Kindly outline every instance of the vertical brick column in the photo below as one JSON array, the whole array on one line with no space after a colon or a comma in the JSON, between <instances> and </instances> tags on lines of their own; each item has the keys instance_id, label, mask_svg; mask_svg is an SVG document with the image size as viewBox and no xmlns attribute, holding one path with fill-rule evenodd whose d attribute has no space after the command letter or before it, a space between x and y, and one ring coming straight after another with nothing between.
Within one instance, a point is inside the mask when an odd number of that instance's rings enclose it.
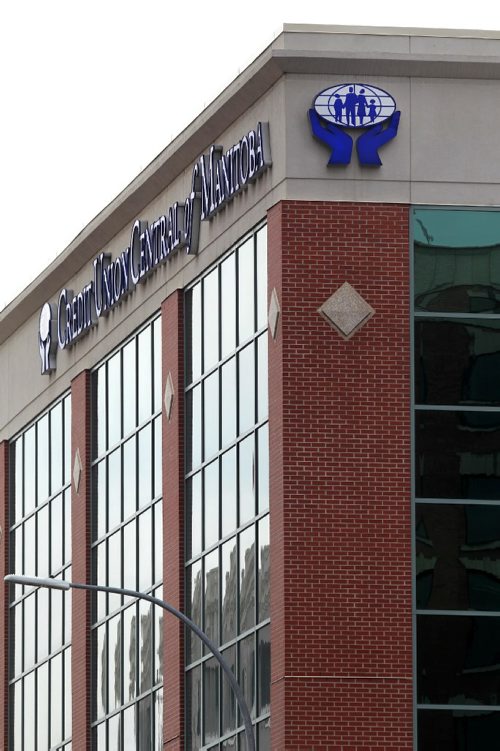
<instances>
[{"instance_id":1,"label":"vertical brick column","mask_svg":"<svg viewBox=\"0 0 500 751\"><path fill-rule=\"evenodd\" d=\"M271 631L271 723L272 749L284 749L286 713L285 700L286 650L286 629L284 576L286 564L286 554L284 544L285 522L283 496L284 467L283 446L284 417L283 412L283 342L282 329L283 321L281 312L275 339L269 331L268 346L269 400L270 532L271 547L270 553ZM281 307L282 295L282 214L283 204L279 203L268 214L268 302L274 289Z\"/></svg>"},{"instance_id":2,"label":"vertical brick column","mask_svg":"<svg viewBox=\"0 0 500 751\"><path fill-rule=\"evenodd\" d=\"M162 370L163 398L166 393L168 380L173 388L173 399L169 416L167 416L164 397L162 426L163 448L163 557L164 564L163 579L164 599L179 610L184 611L184 442L184 370L183 291L179 290L171 294L162 304ZM164 614L164 748L170 751L181 751L184 747L184 674L183 627L179 621L169 614Z\"/></svg>"},{"instance_id":3,"label":"vertical brick column","mask_svg":"<svg viewBox=\"0 0 500 751\"><path fill-rule=\"evenodd\" d=\"M83 371L71 382L71 407L72 417L71 440L72 502L72 579L76 582L91 582L91 531L90 527L91 469L91 376L88 371ZM72 589L72 751L88 751L91 747L91 641L90 635L91 615L91 592ZM74 468L79 456L82 469L77 490L74 475Z\"/></svg>"},{"instance_id":4,"label":"vertical brick column","mask_svg":"<svg viewBox=\"0 0 500 751\"><path fill-rule=\"evenodd\" d=\"M410 427L409 208L398 205L287 201L273 207L268 216L269 291L276 287L282 311L276 341L269 340L269 364L271 489L272 751L327 748L331 751L412 750L412 609ZM375 310L374 317L346 342L316 311L347 280Z\"/></svg>"},{"instance_id":5,"label":"vertical brick column","mask_svg":"<svg viewBox=\"0 0 500 751\"><path fill-rule=\"evenodd\" d=\"M9 587L4 581L4 577L9 571L9 444L7 440L0 444L0 606L1 610L0 615L0 747L7 749L8 745L9 669L9 656L10 652L9 637Z\"/></svg>"}]
</instances>

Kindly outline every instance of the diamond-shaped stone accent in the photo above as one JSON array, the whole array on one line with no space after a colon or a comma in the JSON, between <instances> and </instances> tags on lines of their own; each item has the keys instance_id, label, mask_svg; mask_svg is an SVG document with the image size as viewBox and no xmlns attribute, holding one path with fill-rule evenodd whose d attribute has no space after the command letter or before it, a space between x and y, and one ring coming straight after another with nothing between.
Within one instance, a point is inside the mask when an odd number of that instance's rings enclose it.
<instances>
[{"instance_id":1,"label":"diamond-shaped stone accent","mask_svg":"<svg viewBox=\"0 0 500 751\"><path fill-rule=\"evenodd\" d=\"M164 398L164 402L167 419L170 421L171 417L172 409L174 398L174 389L172 377L170 370L167 376L167 378Z\"/></svg>"},{"instance_id":2,"label":"diamond-shaped stone accent","mask_svg":"<svg viewBox=\"0 0 500 751\"><path fill-rule=\"evenodd\" d=\"M345 282L320 308L318 312L344 339L349 339L374 315L375 311L349 283Z\"/></svg>"},{"instance_id":3,"label":"diamond-shaped stone accent","mask_svg":"<svg viewBox=\"0 0 500 751\"><path fill-rule=\"evenodd\" d=\"M273 288L270 301L268 315L268 321L271 334L274 340L276 338L279 319L281 313L280 308L278 297L275 288Z\"/></svg>"},{"instance_id":4,"label":"diamond-shaped stone accent","mask_svg":"<svg viewBox=\"0 0 500 751\"><path fill-rule=\"evenodd\" d=\"M78 447L75 453L73 472L73 477L74 487L77 494L79 493L79 489L82 472L83 469L80 454Z\"/></svg>"}]
</instances>

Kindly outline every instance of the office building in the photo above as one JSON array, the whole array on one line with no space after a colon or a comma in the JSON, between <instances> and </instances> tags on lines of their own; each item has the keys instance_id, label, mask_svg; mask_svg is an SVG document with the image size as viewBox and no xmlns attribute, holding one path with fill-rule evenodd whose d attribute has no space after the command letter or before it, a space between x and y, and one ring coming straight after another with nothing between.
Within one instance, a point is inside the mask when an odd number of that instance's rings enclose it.
<instances>
[{"instance_id":1,"label":"office building","mask_svg":"<svg viewBox=\"0 0 500 751\"><path fill-rule=\"evenodd\" d=\"M500 152L496 145L500 108L500 33L444 30L287 26L271 45L97 217L0 315L0 434L1 549L0 692L2 747L15 751L137 749L243 751L246 742L236 700L212 655L171 616L145 602L110 594L39 589L3 583L6 572L129 588L151 593L185 612L215 641L234 670L251 713L258 751L374 750L473 751L495 748L500 724Z\"/></svg>"}]
</instances>

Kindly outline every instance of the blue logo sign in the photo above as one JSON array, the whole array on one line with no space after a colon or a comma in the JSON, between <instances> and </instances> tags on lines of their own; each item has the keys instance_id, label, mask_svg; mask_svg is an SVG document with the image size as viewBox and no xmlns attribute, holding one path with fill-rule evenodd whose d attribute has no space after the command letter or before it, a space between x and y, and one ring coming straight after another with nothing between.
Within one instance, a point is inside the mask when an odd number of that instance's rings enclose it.
<instances>
[{"instance_id":1,"label":"blue logo sign","mask_svg":"<svg viewBox=\"0 0 500 751\"><path fill-rule=\"evenodd\" d=\"M328 164L338 165L351 163L353 140L345 129L366 129L356 140L356 148L361 165L380 166L382 163L377 150L397 135L400 113L396 108L396 102L390 94L382 89L362 83L346 83L329 87L318 94L314 99L313 106L309 111L309 118L314 136L329 146L331 154Z\"/></svg>"}]
</instances>

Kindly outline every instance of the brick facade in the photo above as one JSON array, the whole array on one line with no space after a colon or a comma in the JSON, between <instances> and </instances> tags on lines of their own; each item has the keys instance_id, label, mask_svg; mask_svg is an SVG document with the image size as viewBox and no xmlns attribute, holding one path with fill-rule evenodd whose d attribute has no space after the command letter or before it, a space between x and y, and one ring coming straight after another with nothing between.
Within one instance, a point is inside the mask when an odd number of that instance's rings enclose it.
<instances>
[{"instance_id":1,"label":"brick facade","mask_svg":"<svg viewBox=\"0 0 500 751\"><path fill-rule=\"evenodd\" d=\"M410 446L409 207L398 205L286 201L273 207L268 218L269 292L276 287L282 312L276 340L270 340L269 369L271 496L272 744L273 751L412 749L412 646ZM346 280L375 308L375 316L347 342L318 315L318 308Z\"/></svg>"},{"instance_id":2,"label":"brick facade","mask_svg":"<svg viewBox=\"0 0 500 751\"><path fill-rule=\"evenodd\" d=\"M9 586L4 581L4 577L9 571L9 442L5 441L0 444L0 601L1 605L0 630L0 748L8 748L9 696L9 667L8 663L9 647Z\"/></svg>"},{"instance_id":3,"label":"brick facade","mask_svg":"<svg viewBox=\"0 0 500 751\"><path fill-rule=\"evenodd\" d=\"M171 374L174 396L169 420L163 403L162 431L163 449L163 548L164 562L163 591L165 600L178 609L184 610L184 454L183 444L184 422L184 367L183 294L182 290L173 293L162 305L162 398L165 394L168 374ZM164 690L164 748L170 751L181 751L184 747L184 675L183 626L172 615L164 614Z\"/></svg>"},{"instance_id":4,"label":"brick facade","mask_svg":"<svg viewBox=\"0 0 500 751\"><path fill-rule=\"evenodd\" d=\"M91 582L91 538L90 517L91 479L91 376L88 371L83 371L71 382L72 417L71 443L72 500L72 580L76 582ZM72 721L72 751L89 751L91 744L91 636L90 632L91 616L91 595L90 591L72 590ZM73 476L77 450L81 459L82 471L77 492Z\"/></svg>"},{"instance_id":5,"label":"brick facade","mask_svg":"<svg viewBox=\"0 0 500 751\"><path fill-rule=\"evenodd\" d=\"M269 295L275 287L282 311L275 340L269 338L270 511L271 515L272 751L364 751L380 749L411 751L413 739L412 667L410 436L410 347L408 225L408 206L288 201L273 206L268 216ZM170 372L174 395L170 420L162 403L163 474L164 600L184 610L184 371L183 290L177 290L162 305L162 402ZM72 381L72 474L77 450L83 467L78 492L72 480L72 580L91 581L91 375L86 370ZM72 591L73 750L89 751L91 744L91 593ZM173 751L184 749L184 629L174 617L164 614L164 748ZM349 281L375 310L373 318L348 341L344 341L316 311L344 281ZM8 442L0 446L0 490L3 500L0 596L5 605L0 625L2 672L2 743L7 747L8 672L4 657L7 653L8 599L2 576L8 569Z\"/></svg>"}]
</instances>

